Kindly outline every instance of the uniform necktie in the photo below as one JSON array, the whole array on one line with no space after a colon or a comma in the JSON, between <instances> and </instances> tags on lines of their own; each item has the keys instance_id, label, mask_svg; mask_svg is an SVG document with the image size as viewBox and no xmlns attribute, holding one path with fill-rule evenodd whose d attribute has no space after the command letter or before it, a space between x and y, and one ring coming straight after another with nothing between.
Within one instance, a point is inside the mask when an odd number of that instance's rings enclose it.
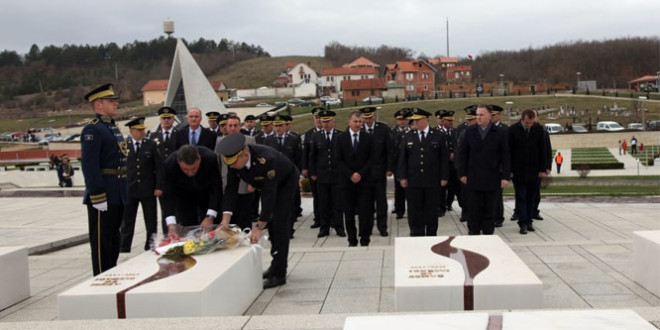
<instances>
[{"instance_id":1,"label":"uniform necktie","mask_svg":"<svg viewBox=\"0 0 660 330\"><path fill-rule=\"evenodd\" d=\"M353 147L356 152L357 152L358 148L358 135L357 133L353 133Z\"/></svg>"},{"instance_id":2,"label":"uniform necktie","mask_svg":"<svg viewBox=\"0 0 660 330\"><path fill-rule=\"evenodd\" d=\"M136 141L136 154L138 154L140 150L140 144L142 144L138 141L137 143Z\"/></svg>"},{"instance_id":3,"label":"uniform necktie","mask_svg":"<svg viewBox=\"0 0 660 330\"><path fill-rule=\"evenodd\" d=\"M191 134L191 139L190 144L194 146L198 145L197 144L196 131L192 131Z\"/></svg>"},{"instance_id":4,"label":"uniform necktie","mask_svg":"<svg viewBox=\"0 0 660 330\"><path fill-rule=\"evenodd\" d=\"M422 144L425 140L425 136L424 131L420 131L421 136L420 138L420 142L422 142Z\"/></svg>"},{"instance_id":5,"label":"uniform necktie","mask_svg":"<svg viewBox=\"0 0 660 330\"><path fill-rule=\"evenodd\" d=\"M165 135L163 142L166 142L169 138L169 131L167 131L166 130Z\"/></svg>"},{"instance_id":6,"label":"uniform necktie","mask_svg":"<svg viewBox=\"0 0 660 330\"><path fill-rule=\"evenodd\" d=\"M369 128L368 131L369 134L372 134L373 133L373 129L371 128Z\"/></svg>"},{"instance_id":7,"label":"uniform necktie","mask_svg":"<svg viewBox=\"0 0 660 330\"><path fill-rule=\"evenodd\" d=\"M330 132L326 132L326 139L329 144L331 140L331 137Z\"/></svg>"},{"instance_id":8,"label":"uniform necktie","mask_svg":"<svg viewBox=\"0 0 660 330\"><path fill-rule=\"evenodd\" d=\"M280 137L278 137L278 143L281 148L283 145L283 139L280 135Z\"/></svg>"}]
</instances>

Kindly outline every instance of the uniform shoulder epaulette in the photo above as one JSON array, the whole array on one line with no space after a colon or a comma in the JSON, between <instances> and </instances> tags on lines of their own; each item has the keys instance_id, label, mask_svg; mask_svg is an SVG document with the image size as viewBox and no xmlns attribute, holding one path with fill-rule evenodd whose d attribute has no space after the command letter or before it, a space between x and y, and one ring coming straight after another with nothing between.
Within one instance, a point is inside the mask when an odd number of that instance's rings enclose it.
<instances>
[{"instance_id":1,"label":"uniform shoulder epaulette","mask_svg":"<svg viewBox=\"0 0 660 330\"><path fill-rule=\"evenodd\" d=\"M96 125L100 120L97 118L92 119L89 123L91 125Z\"/></svg>"},{"instance_id":2,"label":"uniform shoulder epaulette","mask_svg":"<svg viewBox=\"0 0 660 330\"><path fill-rule=\"evenodd\" d=\"M412 131L416 131L417 130L410 129L406 131L405 130L405 134L408 134L412 132Z\"/></svg>"}]
</instances>

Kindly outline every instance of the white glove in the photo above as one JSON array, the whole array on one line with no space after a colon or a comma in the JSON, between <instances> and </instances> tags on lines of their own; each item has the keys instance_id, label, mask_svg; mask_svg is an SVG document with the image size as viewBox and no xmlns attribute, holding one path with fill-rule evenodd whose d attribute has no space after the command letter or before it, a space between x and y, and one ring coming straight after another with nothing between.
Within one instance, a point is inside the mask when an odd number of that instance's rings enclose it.
<instances>
[{"instance_id":1,"label":"white glove","mask_svg":"<svg viewBox=\"0 0 660 330\"><path fill-rule=\"evenodd\" d=\"M103 211L107 211L108 207L107 201L104 202L91 205L96 209L103 212Z\"/></svg>"}]
</instances>

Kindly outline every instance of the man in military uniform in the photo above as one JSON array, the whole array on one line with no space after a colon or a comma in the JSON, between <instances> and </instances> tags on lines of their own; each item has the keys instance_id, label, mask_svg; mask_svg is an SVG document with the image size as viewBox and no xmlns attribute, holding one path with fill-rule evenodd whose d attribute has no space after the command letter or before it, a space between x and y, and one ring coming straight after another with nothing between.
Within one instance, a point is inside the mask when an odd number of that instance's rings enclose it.
<instances>
[{"instance_id":1,"label":"man in military uniform","mask_svg":"<svg viewBox=\"0 0 660 330\"><path fill-rule=\"evenodd\" d=\"M478 105L477 110L477 124L469 127L463 131L457 152L458 174L465 189L465 199L464 204L469 213L468 218L468 235L493 235L496 221L496 205L498 201L498 192L508 185L508 181L510 174L510 157L506 130L495 126L491 121L491 110L489 105Z\"/></svg>"},{"instance_id":2,"label":"man in military uniform","mask_svg":"<svg viewBox=\"0 0 660 330\"><path fill-rule=\"evenodd\" d=\"M271 265L263 274L265 281L263 287L266 289L286 284L286 278L290 231L295 209L294 203L298 185L299 173L297 166L282 154L269 147L261 145L247 145L245 136L241 134L231 134L218 143L218 151L222 157L222 161L230 167L226 192L223 202L223 215L221 225L228 225L235 206L239 181L243 180L261 192L261 201L262 209L257 222L252 230L250 238L253 243L257 243L264 229L268 227L271 244Z\"/></svg>"},{"instance_id":3,"label":"man in military uniform","mask_svg":"<svg viewBox=\"0 0 660 330\"><path fill-rule=\"evenodd\" d=\"M243 121L244 121L243 125L245 125L241 129L241 133L248 136L255 137L263 132L259 131L261 130L256 129L256 117L253 115L247 115Z\"/></svg>"},{"instance_id":4,"label":"man in military uniform","mask_svg":"<svg viewBox=\"0 0 660 330\"><path fill-rule=\"evenodd\" d=\"M219 131L218 136L224 136L229 134L228 130L227 129L227 120L232 116L236 117L236 113L228 113L226 114L220 114L216 119L217 124L219 128Z\"/></svg>"},{"instance_id":5,"label":"man in military uniform","mask_svg":"<svg viewBox=\"0 0 660 330\"><path fill-rule=\"evenodd\" d=\"M396 214L396 219L402 219L405 212L405 189L401 187L400 182L396 177L397 177L399 151L401 146L401 142L405 134L409 129L408 123L409 121L406 116L410 109L411 108L404 108L395 112L394 116L396 120L396 124L392 128L392 132L394 143L394 157L392 157L392 167L395 171L394 188L395 186L394 195L394 209L392 213Z\"/></svg>"},{"instance_id":6,"label":"man in military uniform","mask_svg":"<svg viewBox=\"0 0 660 330\"><path fill-rule=\"evenodd\" d=\"M360 109L364 122L362 129L374 137L375 149L374 154L376 158L374 162L371 175L373 176L373 194L375 202L376 218L376 224L381 236L385 237L389 236L387 223L388 207L386 193L387 177L391 177L393 173L392 162L394 155L394 143L391 136L390 131L386 124L377 121L377 114L376 116L377 107L364 107Z\"/></svg>"},{"instance_id":7,"label":"man in military uniform","mask_svg":"<svg viewBox=\"0 0 660 330\"><path fill-rule=\"evenodd\" d=\"M206 128L201 126L201 110L197 108L190 108L187 113L187 118L188 124L178 131L174 138L175 149L177 150L182 146L188 144L195 146L204 146L212 150L216 147L215 146L217 135Z\"/></svg>"},{"instance_id":8,"label":"man in military uniform","mask_svg":"<svg viewBox=\"0 0 660 330\"><path fill-rule=\"evenodd\" d=\"M430 128L428 117L432 114L420 108L413 108L411 119L415 121L415 129L405 134L400 152L398 167L399 178L402 187L406 188L406 195L408 203L408 220L410 231L410 236L436 236L438 225L438 209L440 188L447 184L449 173L448 162L449 154L444 135Z\"/></svg>"},{"instance_id":9,"label":"man in military uniform","mask_svg":"<svg viewBox=\"0 0 660 330\"><path fill-rule=\"evenodd\" d=\"M83 203L87 205L89 232L93 272L95 276L115 266L119 255L120 241L120 228L128 193L126 174L126 158L129 152L127 144L112 118L117 114L118 97L114 93L112 84L106 84L96 88L85 95L85 99L90 103L96 116L81 130L81 163L86 186Z\"/></svg>"},{"instance_id":10,"label":"man in military uniform","mask_svg":"<svg viewBox=\"0 0 660 330\"><path fill-rule=\"evenodd\" d=\"M128 194L128 202L125 208L121 229L121 241L120 252L129 253L131 250L138 207L141 203L146 230L146 240L144 246L145 251L149 250L154 243L157 233L157 203L156 198L162 196L162 161L155 142L146 138L144 117L137 117L125 124L129 129L131 136L128 140L129 154L127 160Z\"/></svg>"},{"instance_id":11,"label":"man in military uniform","mask_svg":"<svg viewBox=\"0 0 660 330\"><path fill-rule=\"evenodd\" d=\"M341 131L335 129L335 125L334 118L336 114L330 110L321 110L318 114L322 123L323 129L317 132L311 137L308 145L309 151L309 174L311 181L316 183L319 203L320 225L320 229L317 238L329 236L330 227L334 228L340 237L345 237L341 196L338 183L338 176L336 156L336 145Z\"/></svg>"},{"instance_id":12,"label":"man in military uniform","mask_svg":"<svg viewBox=\"0 0 660 330\"><path fill-rule=\"evenodd\" d=\"M70 163L69 164L69 159L68 154L62 154L60 158L61 162L57 166L57 173L59 181L59 187L72 187L72 180L71 178L74 174L74 170Z\"/></svg>"},{"instance_id":13,"label":"man in military uniform","mask_svg":"<svg viewBox=\"0 0 660 330\"><path fill-rule=\"evenodd\" d=\"M440 204L438 212L438 217L443 217L447 211L453 211L452 206L457 189L456 187L460 184L454 165L453 131L454 111L444 110L438 110L435 114L436 118L441 122L437 130L445 135L445 139L449 153L449 177L448 184L441 188L440 199Z\"/></svg>"},{"instance_id":14,"label":"man in military uniform","mask_svg":"<svg viewBox=\"0 0 660 330\"><path fill-rule=\"evenodd\" d=\"M272 123L273 123L273 116L271 116L267 114L262 114L259 118L260 123L262 132L262 134L256 137L256 142L259 144L265 144L265 142L266 138L274 134L275 134Z\"/></svg>"},{"instance_id":15,"label":"man in military uniform","mask_svg":"<svg viewBox=\"0 0 660 330\"><path fill-rule=\"evenodd\" d=\"M505 135L509 136L508 135L508 126L501 122L501 113L503 110L503 108L497 105L490 105L492 116L491 122L492 122L494 126L499 128L505 131ZM503 227L504 217L503 194L503 189L500 189L498 192L496 208L495 223L495 227Z\"/></svg>"},{"instance_id":16,"label":"man in military uniform","mask_svg":"<svg viewBox=\"0 0 660 330\"><path fill-rule=\"evenodd\" d=\"M168 237L177 234L176 225L189 226L199 225L210 230L216 219L222 195L222 182L220 174L218 155L213 151L203 146L184 145L166 159L163 166L164 173L163 198L166 220L168 227Z\"/></svg>"},{"instance_id":17,"label":"man in military uniform","mask_svg":"<svg viewBox=\"0 0 660 330\"><path fill-rule=\"evenodd\" d=\"M172 138L177 131L174 125L174 118L176 114L176 110L170 107L161 107L158 112L160 123L158 130L150 134L149 139L155 142L162 161L168 158L171 153L175 151L174 139ZM164 215L164 206L162 196L159 196L158 199L160 203L162 233L167 234L167 226Z\"/></svg>"},{"instance_id":18,"label":"man in military uniform","mask_svg":"<svg viewBox=\"0 0 660 330\"><path fill-rule=\"evenodd\" d=\"M314 126L305 132L303 136L303 149L302 147L303 155L301 161L301 172L304 177L309 177L309 162L310 152L312 148L311 144L314 134L323 130L321 120L318 114L322 111L327 110L323 107L315 107L311 110ZM317 180L310 180L310 184L313 198L313 211L314 217L313 222L310 228L319 228L321 215L319 213L320 208L319 203L319 199L317 193Z\"/></svg>"},{"instance_id":19,"label":"man in military uniform","mask_svg":"<svg viewBox=\"0 0 660 330\"><path fill-rule=\"evenodd\" d=\"M345 220L345 229L348 236L349 247L357 246L359 234L361 246L368 246L373 229L373 217L374 209L372 168L375 159L374 154L375 149L373 136L361 129L363 124L362 113L354 110L349 116L348 124L349 128L340 135L336 147L336 159L339 175L339 186L344 200L343 205ZM359 226L356 232L355 215L357 211Z\"/></svg>"},{"instance_id":20,"label":"man in military uniform","mask_svg":"<svg viewBox=\"0 0 660 330\"><path fill-rule=\"evenodd\" d=\"M453 144L454 150L458 150L460 142L463 137L463 131L468 127L476 124L476 116L477 104L465 107L464 110L466 112L465 121L455 128L455 132L452 136L454 140L453 139ZM466 199L465 195L466 191L465 188L465 184L461 183L457 187L456 195L458 200L459 205L461 208L460 222L464 222L468 221L468 213L466 210ZM454 160L454 166L456 170L459 165L456 158Z\"/></svg>"},{"instance_id":21,"label":"man in military uniform","mask_svg":"<svg viewBox=\"0 0 660 330\"><path fill-rule=\"evenodd\" d=\"M212 112L208 112L204 115L206 115L209 127L209 130L217 136L222 136L217 120L220 115L220 113L216 111L210 111Z\"/></svg>"}]
</instances>

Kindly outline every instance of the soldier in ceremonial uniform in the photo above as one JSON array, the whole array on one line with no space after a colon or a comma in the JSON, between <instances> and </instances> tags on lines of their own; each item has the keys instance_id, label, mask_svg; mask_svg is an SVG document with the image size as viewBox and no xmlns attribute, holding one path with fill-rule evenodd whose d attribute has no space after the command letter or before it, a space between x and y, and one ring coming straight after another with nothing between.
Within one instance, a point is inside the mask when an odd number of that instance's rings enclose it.
<instances>
[{"instance_id":1,"label":"soldier in ceremonial uniform","mask_svg":"<svg viewBox=\"0 0 660 330\"><path fill-rule=\"evenodd\" d=\"M150 134L149 139L155 142L162 161L168 158L171 153L175 151L174 139L172 138L177 131L174 125L174 118L176 114L176 110L170 107L161 107L158 111L160 124L158 130ZM164 215L164 206L162 196L159 196L158 199L160 203L162 233L163 235L167 233L167 227Z\"/></svg>"},{"instance_id":2,"label":"soldier in ceremonial uniform","mask_svg":"<svg viewBox=\"0 0 660 330\"><path fill-rule=\"evenodd\" d=\"M176 132L178 133L174 137L175 150L177 150L182 146L188 144L195 146L204 146L212 150L216 147L215 146L217 135L206 128L201 126L201 110L197 108L190 108L187 113L187 118L188 124Z\"/></svg>"},{"instance_id":3,"label":"soldier in ceremonial uniform","mask_svg":"<svg viewBox=\"0 0 660 330\"><path fill-rule=\"evenodd\" d=\"M208 112L204 115L206 115L209 127L209 130L215 134L217 136L222 136L219 125L217 120L220 115L220 113L216 111L210 111L212 112Z\"/></svg>"},{"instance_id":4,"label":"soldier in ceremonial uniform","mask_svg":"<svg viewBox=\"0 0 660 330\"><path fill-rule=\"evenodd\" d=\"M146 240L144 246L145 251L149 250L155 242L155 238L157 234L157 203L156 198L162 196L162 159L154 141L146 139L144 117L137 117L125 124L130 130L131 136L128 140L129 154L127 160L127 171L129 195L127 204L125 208L122 225L120 229L121 235L121 243L120 252L129 253L131 250L138 207L141 203L146 230Z\"/></svg>"},{"instance_id":5,"label":"soldier in ceremonial uniform","mask_svg":"<svg viewBox=\"0 0 660 330\"><path fill-rule=\"evenodd\" d=\"M398 173L401 184L406 189L406 195L408 203L408 221L410 229L410 236L436 236L438 225L438 210L440 187L446 185L449 174L448 162L449 154L444 135L430 128L428 117L432 114L420 108L413 108L411 119L415 121L416 128L406 133L403 139L398 164Z\"/></svg>"},{"instance_id":6,"label":"soldier in ceremonial uniform","mask_svg":"<svg viewBox=\"0 0 660 330\"><path fill-rule=\"evenodd\" d=\"M449 179L447 185L441 188L440 199L440 204L438 212L439 217L444 216L446 211L453 211L452 205L460 182L458 178L454 164L454 156L453 135L454 131L453 126L454 116L455 112L447 110L437 110L435 116L440 120L440 124L438 128L438 132L445 134L445 139L449 153Z\"/></svg>"},{"instance_id":7,"label":"soldier in ceremonial uniform","mask_svg":"<svg viewBox=\"0 0 660 330\"><path fill-rule=\"evenodd\" d=\"M72 187L72 180L71 178L74 174L74 170L70 163L69 164L69 159L68 154L62 154L60 158L61 162L57 167L57 173L59 181L59 187Z\"/></svg>"},{"instance_id":8,"label":"soldier in ceremonial uniform","mask_svg":"<svg viewBox=\"0 0 660 330\"><path fill-rule=\"evenodd\" d=\"M320 229L317 237L322 237L329 236L330 228L334 228L338 236L342 237L346 236L344 229L343 219L341 194L338 183L338 174L336 156L336 145L341 131L335 129L335 123L334 118L336 114L330 110L322 110L317 113L322 123L323 129L314 133L308 145L309 151L309 175L312 182L316 183L316 188L318 193L320 221Z\"/></svg>"},{"instance_id":9,"label":"soldier in ceremonial uniform","mask_svg":"<svg viewBox=\"0 0 660 330\"><path fill-rule=\"evenodd\" d=\"M396 124L392 127L392 131L394 143L395 154L392 160L392 167L395 171L395 177L394 184L395 188L394 195L394 209L392 213L396 214L396 219L402 219L405 212L405 189L401 186L399 181L396 177L398 160L401 143L405 134L409 130L408 123L406 116L410 108L404 108L395 112L394 116L396 120Z\"/></svg>"},{"instance_id":10,"label":"soldier in ceremonial uniform","mask_svg":"<svg viewBox=\"0 0 660 330\"><path fill-rule=\"evenodd\" d=\"M243 180L261 192L261 201L262 209L258 219L251 233L251 242L257 243L264 229L268 228L270 234L272 263L262 276L265 280L263 287L266 289L286 284L286 278L290 231L295 209L294 204L300 174L296 165L282 154L269 147L257 144L253 145L246 144L246 137L241 134L231 134L218 143L218 150L224 162L230 167L226 192L223 202L223 215L221 224L226 226L229 222L234 208L239 181Z\"/></svg>"},{"instance_id":11,"label":"soldier in ceremonial uniform","mask_svg":"<svg viewBox=\"0 0 660 330\"><path fill-rule=\"evenodd\" d=\"M463 137L463 131L468 127L476 124L476 115L477 105L471 105L464 108L465 113L466 111L465 121L456 127L455 132L452 136L454 140L453 139L453 144L454 150L458 150L460 142ZM465 194L466 192L465 188L465 184L461 182L457 187L457 193L456 193L459 205L461 208L460 222L464 222L468 221L468 214L467 210ZM457 160L455 157L454 162L454 167L457 169L459 165Z\"/></svg>"},{"instance_id":12,"label":"soldier in ceremonial uniform","mask_svg":"<svg viewBox=\"0 0 660 330\"><path fill-rule=\"evenodd\" d=\"M114 93L112 84L105 84L96 88L85 95L85 99L90 103L95 113L95 117L81 130L81 163L86 186L83 203L87 205L89 232L93 272L94 276L116 266L120 247L120 228L128 194L126 174L126 158L129 153L127 144L112 118L117 114L118 97Z\"/></svg>"},{"instance_id":13,"label":"soldier in ceremonial uniform","mask_svg":"<svg viewBox=\"0 0 660 330\"><path fill-rule=\"evenodd\" d=\"M226 114L220 114L216 119L217 125L218 123L219 131L218 136L224 136L229 134L228 130L227 129L227 120L232 116L236 117L236 113L228 113Z\"/></svg>"},{"instance_id":14,"label":"soldier in ceremonial uniform","mask_svg":"<svg viewBox=\"0 0 660 330\"><path fill-rule=\"evenodd\" d=\"M259 118L260 123L262 132L262 134L256 137L256 142L259 144L265 144L265 142L266 138L274 134L273 125L272 126L273 120L273 116L271 116L267 114L262 114Z\"/></svg>"},{"instance_id":15,"label":"soldier in ceremonial uniform","mask_svg":"<svg viewBox=\"0 0 660 330\"><path fill-rule=\"evenodd\" d=\"M305 132L302 139L303 145L303 155L301 161L301 172L304 177L309 177L309 162L310 152L312 148L310 144L316 132L319 132L323 130L321 120L318 114L326 108L323 107L315 107L311 110L314 126ZM320 208L319 205L319 199L317 195L317 184L316 180L310 180L310 184L313 198L313 211L314 217L313 222L310 228L320 228L320 219L321 217L319 213Z\"/></svg>"},{"instance_id":16,"label":"soldier in ceremonial uniform","mask_svg":"<svg viewBox=\"0 0 660 330\"><path fill-rule=\"evenodd\" d=\"M255 137L262 133L260 130L256 129L256 117L253 115L247 115L243 121L244 121L243 125L245 126L241 129L241 133L248 136Z\"/></svg>"},{"instance_id":17,"label":"soldier in ceremonial uniform","mask_svg":"<svg viewBox=\"0 0 660 330\"><path fill-rule=\"evenodd\" d=\"M376 215L376 224L381 236L385 237L389 236L387 229L387 211L388 207L386 193L387 177L392 177L393 171L394 143L389 129L386 124L377 121L376 111L378 107L364 107L360 109L364 122L362 129L374 137L375 157L371 175L373 176L373 184Z\"/></svg>"}]
</instances>

